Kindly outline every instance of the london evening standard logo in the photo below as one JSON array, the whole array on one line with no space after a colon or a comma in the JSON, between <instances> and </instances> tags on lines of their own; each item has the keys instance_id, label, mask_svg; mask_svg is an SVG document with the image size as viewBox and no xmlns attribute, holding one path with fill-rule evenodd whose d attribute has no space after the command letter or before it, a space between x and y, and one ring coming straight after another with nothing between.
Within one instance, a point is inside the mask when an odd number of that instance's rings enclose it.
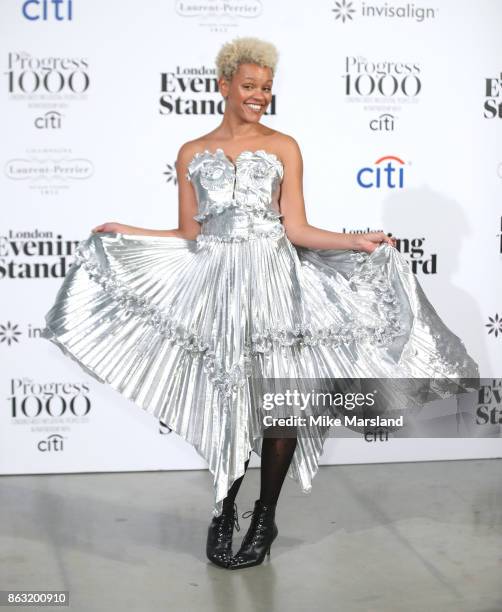
<instances>
[{"instance_id":1,"label":"london evening standard logo","mask_svg":"<svg viewBox=\"0 0 502 612\"><path fill-rule=\"evenodd\" d=\"M203 66L186 67L176 66L175 70L160 73L159 115L172 115L203 116L223 115L225 108L225 102L218 90L217 76L215 68ZM264 115L276 115L276 97L273 93L272 99Z\"/></svg>"},{"instance_id":2,"label":"london evening standard logo","mask_svg":"<svg viewBox=\"0 0 502 612\"><path fill-rule=\"evenodd\" d=\"M476 424L483 426L498 426L502 425L502 379L482 379L482 384L478 392L476 407Z\"/></svg>"},{"instance_id":3,"label":"london evening standard logo","mask_svg":"<svg viewBox=\"0 0 502 612\"><path fill-rule=\"evenodd\" d=\"M211 31L220 33L227 31L230 27L233 32L241 20L248 21L260 17L263 13L263 5L261 0L178 0L175 4L175 11L179 17L193 20L201 27L205 27Z\"/></svg>"},{"instance_id":4,"label":"london evening standard logo","mask_svg":"<svg viewBox=\"0 0 502 612\"><path fill-rule=\"evenodd\" d=\"M7 234L0 236L0 280L22 280L26 281L50 278L60 279L65 277L73 261L74 256L79 244L79 240L71 240L64 238L62 234L56 234L50 231L43 232L37 229L28 231L19 231L9 230ZM14 330L5 329L4 334L13 334Z\"/></svg>"},{"instance_id":5,"label":"london evening standard logo","mask_svg":"<svg viewBox=\"0 0 502 612\"><path fill-rule=\"evenodd\" d=\"M346 56L343 71L341 75L343 86L343 94L347 103L355 104L365 112L371 114L368 126L373 131L393 131L400 112L404 106L419 103L423 79L419 63L415 62L388 60L375 60L362 56Z\"/></svg>"},{"instance_id":6,"label":"london evening standard logo","mask_svg":"<svg viewBox=\"0 0 502 612\"><path fill-rule=\"evenodd\" d=\"M430 252L431 247L427 248L425 237L418 237L412 238L396 236L396 250L405 257L412 272L416 275L420 274L431 275L437 274L437 252ZM372 228L370 227L353 229L342 227L342 233L355 234L362 234L367 232L380 231L385 231L380 228ZM392 232L387 232L387 236L393 236Z\"/></svg>"},{"instance_id":7,"label":"london evening standard logo","mask_svg":"<svg viewBox=\"0 0 502 612\"><path fill-rule=\"evenodd\" d=\"M343 23L350 22L358 18L381 19L393 19L406 20L418 22L423 22L437 18L438 14L438 8L418 6L414 3L376 3L358 2L347 0L335 0L331 9L335 22Z\"/></svg>"},{"instance_id":8,"label":"london evening standard logo","mask_svg":"<svg viewBox=\"0 0 502 612\"><path fill-rule=\"evenodd\" d=\"M26 156L12 158L6 161L4 168L4 173L7 178L25 185L31 190L37 191L44 196L58 195L62 191L67 192L74 183L86 180L92 177L94 170L93 162L87 158L73 156L71 149L54 149L45 148L41 149L29 149Z\"/></svg>"},{"instance_id":9,"label":"london evening standard logo","mask_svg":"<svg viewBox=\"0 0 502 612\"><path fill-rule=\"evenodd\" d=\"M498 77L488 78L485 79L484 104L484 118L491 119L502 119L502 71Z\"/></svg>"},{"instance_id":10,"label":"london evening standard logo","mask_svg":"<svg viewBox=\"0 0 502 612\"><path fill-rule=\"evenodd\" d=\"M30 21L71 21L73 18L73 5L72 0L26 0L21 2L21 12L23 17Z\"/></svg>"},{"instance_id":11,"label":"london evening standard logo","mask_svg":"<svg viewBox=\"0 0 502 612\"><path fill-rule=\"evenodd\" d=\"M437 274L437 253L432 253L423 246L427 239L423 237L412 238L400 237L396 239L396 248L407 260L411 271L416 275L420 273L427 275Z\"/></svg>"}]
</instances>

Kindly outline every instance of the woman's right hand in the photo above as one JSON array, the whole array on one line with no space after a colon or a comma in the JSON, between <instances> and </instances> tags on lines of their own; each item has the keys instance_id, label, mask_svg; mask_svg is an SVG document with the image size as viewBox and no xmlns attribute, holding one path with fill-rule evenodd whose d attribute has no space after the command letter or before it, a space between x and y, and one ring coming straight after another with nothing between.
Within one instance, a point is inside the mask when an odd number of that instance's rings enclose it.
<instances>
[{"instance_id":1,"label":"woman's right hand","mask_svg":"<svg viewBox=\"0 0 502 612\"><path fill-rule=\"evenodd\" d=\"M90 233L107 232L113 232L126 234L128 233L132 233L133 227L128 225L123 224L116 222L107 222L93 228Z\"/></svg>"},{"instance_id":2,"label":"woman's right hand","mask_svg":"<svg viewBox=\"0 0 502 612\"><path fill-rule=\"evenodd\" d=\"M385 242L391 246L396 248L396 239L387 235L384 231L375 231L373 232L368 232L356 235L354 235L354 249L368 253L372 253L381 243Z\"/></svg>"}]
</instances>

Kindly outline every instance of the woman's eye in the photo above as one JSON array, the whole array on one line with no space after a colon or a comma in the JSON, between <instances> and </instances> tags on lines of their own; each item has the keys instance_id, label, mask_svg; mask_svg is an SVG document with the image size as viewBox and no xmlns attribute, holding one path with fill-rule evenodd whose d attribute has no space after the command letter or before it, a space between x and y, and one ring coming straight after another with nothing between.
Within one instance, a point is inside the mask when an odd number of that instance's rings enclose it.
<instances>
[{"instance_id":1,"label":"woman's eye","mask_svg":"<svg viewBox=\"0 0 502 612\"><path fill-rule=\"evenodd\" d=\"M254 87L251 85L245 85L243 86L245 89L249 89ZM271 91L271 87L268 87L264 88L265 90L270 92Z\"/></svg>"}]
</instances>

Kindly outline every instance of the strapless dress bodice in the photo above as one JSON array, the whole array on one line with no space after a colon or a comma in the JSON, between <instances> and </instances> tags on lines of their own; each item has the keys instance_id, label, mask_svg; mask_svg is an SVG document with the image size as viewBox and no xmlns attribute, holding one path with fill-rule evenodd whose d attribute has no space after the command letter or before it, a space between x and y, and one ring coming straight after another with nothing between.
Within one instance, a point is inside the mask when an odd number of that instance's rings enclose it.
<instances>
[{"instance_id":1,"label":"strapless dress bodice","mask_svg":"<svg viewBox=\"0 0 502 612\"><path fill-rule=\"evenodd\" d=\"M192 182L196 194L198 213L193 218L202 224L201 233L197 239L200 242L211 238L232 241L248 239L263 234L278 236L283 234L279 199L284 170L283 164L275 154L262 150L241 152L234 163L229 159L220 147L213 152L207 150L195 154L188 166L186 178Z\"/></svg>"}]
</instances>

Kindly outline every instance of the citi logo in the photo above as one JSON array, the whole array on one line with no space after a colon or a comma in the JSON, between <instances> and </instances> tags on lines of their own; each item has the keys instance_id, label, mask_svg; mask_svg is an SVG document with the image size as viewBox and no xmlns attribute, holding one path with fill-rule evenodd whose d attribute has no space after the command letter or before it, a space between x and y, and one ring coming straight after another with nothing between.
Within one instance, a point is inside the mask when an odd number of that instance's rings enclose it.
<instances>
[{"instance_id":1,"label":"citi logo","mask_svg":"<svg viewBox=\"0 0 502 612\"><path fill-rule=\"evenodd\" d=\"M44 114L40 116L35 118L34 123L35 128L40 129L60 129L62 126L62 119L63 115L57 111L49 111Z\"/></svg>"},{"instance_id":2,"label":"citi logo","mask_svg":"<svg viewBox=\"0 0 502 612\"><path fill-rule=\"evenodd\" d=\"M52 434L45 439L38 442L37 447L39 451L44 452L59 452L64 450L63 445L64 437L58 434Z\"/></svg>"},{"instance_id":3,"label":"citi logo","mask_svg":"<svg viewBox=\"0 0 502 612\"><path fill-rule=\"evenodd\" d=\"M370 120L369 124L369 128L373 131L394 131L395 126L396 116L388 113L383 113L379 117Z\"/></svg>"},{"instance_id":4,"label":"citi logo","mask_svg":"<svg viewBox=\"0 0 502 612\"><path fill-rule=\"evenodd\" d=\"M52 19L58 21L71 20L73 19L72 8L72 0L25 0L22 5L22 13L23 17L31 21L35 21L42 20L46 21Z\"/></svg>"},{"instance_id":5,"label":"citi logo","mask_svg":"<svg viewBox=\"0 0 502 612\"><path fill-rule=\"evenodd\" d=\"M359 186L366 189L377 188L402 189L404 186L404 168L405 162L397 156L388 155L380 158L374 162L373 166L362 167L357 173L357 182Z\"/></svg>"}]
</instances>

